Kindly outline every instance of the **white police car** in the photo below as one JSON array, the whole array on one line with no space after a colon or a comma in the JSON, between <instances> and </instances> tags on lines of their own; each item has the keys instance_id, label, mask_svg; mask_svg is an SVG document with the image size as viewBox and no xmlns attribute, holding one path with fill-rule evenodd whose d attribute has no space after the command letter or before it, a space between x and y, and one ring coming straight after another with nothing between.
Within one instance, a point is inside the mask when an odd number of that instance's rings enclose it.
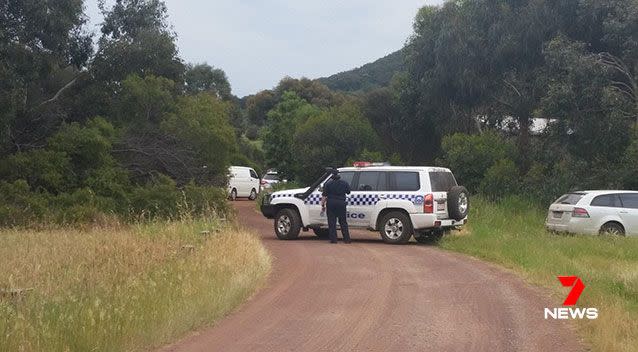
<instances>
[{"instance_id":1,"label":"white police car","mask_svg":"<svg viewBox=\"0 0 638 352\"><path fill-rule=\"evenodd\" d=\"M435 167L407 166L379 166L370 163L360 162L353 167L339 168L341 179L350 184L352 191L347 198L347 214L349 227L364 228L375 231L379 231L383 240L388 243L406 243L413 235L418 242L426 242L439 238L445 231L464 225L467 221L467 216L469 209L469 192L463 187L458 185L450 169ZM312 229L318 237L327 237L327 219L320 206L322 185L330 177L330 169L309 188L280 191L264 198L261 205L262 214L269 219L274 219L274 230L279 239L288 240L297 238L301 230Z\"/></svg>"}]
</instances>

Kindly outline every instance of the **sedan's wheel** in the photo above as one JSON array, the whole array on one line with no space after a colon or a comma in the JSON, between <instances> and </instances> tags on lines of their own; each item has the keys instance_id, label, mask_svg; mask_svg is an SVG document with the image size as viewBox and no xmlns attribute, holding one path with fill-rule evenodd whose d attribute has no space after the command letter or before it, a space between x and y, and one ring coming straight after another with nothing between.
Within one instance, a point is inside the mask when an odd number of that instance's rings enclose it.
<instances>
[{"instance_id":1,"label":"sedan's wheel","mask_svg":"<svg viewBox=\"0 0 638 352\"><path fill-rule=\"evenodd\" d=\"M379 230L382 238L386 243L399 244L408 242L413 233L413 228L410 220L408 216L401 212L390 212L384 216L380 224Z\"/></svg>"},{"instance_id":2,"label":"sedan's wheel","mask_svg":"<svg viewBox=\"0 0 638 352\"><path fill-rule=\"evenodd\" d=\"M237 193L236 189L233 189L230 194L230 197L229 197L231 201L235 201L237 198Z\"/></svg>"},{"instance_id":3,"label":"sedan's wheel","mask_svg":"<svg viewBox=\"0 0 638 352\"><path fill-rule=\"evenodd\" d=\"M624 236L625 234L625 230L621 224L613 222L608 222L601 227L599 231L599 234L603 235L620 236Z\"/></svg>"},{"instance_id":4,"label":"sedan's wheel","mask_svg":"<svg viewBox=\"0 0 638 352\"><path fill-rule=\"evenodd\" d=\"M249 197L250 200L255 200L257 197L257 193L255 189L252 189L250 194Z\"/></svg>"},{"instance_id":5,"label":"sedan's wheel","mask_svg":"<svg viewBox=\"0 0 638 352\"><path fill-rule=\"evenodd\" d=\"M288 240L297 238L299 234L301 227L301 220L296 210L288 208L284 208L279 211L275 217L274 222L274 227L275 233L278 238L282 240Z\"/></svg>"}]
</instances>

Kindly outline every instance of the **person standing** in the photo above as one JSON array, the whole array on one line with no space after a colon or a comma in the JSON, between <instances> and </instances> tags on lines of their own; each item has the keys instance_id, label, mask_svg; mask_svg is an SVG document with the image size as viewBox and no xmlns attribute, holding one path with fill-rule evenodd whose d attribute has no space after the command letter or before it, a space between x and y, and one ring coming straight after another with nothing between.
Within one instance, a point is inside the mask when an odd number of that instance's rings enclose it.
<instances>
[{"instance_id":1,"label":"person standing","mask_svg":"<svg viewBox=\"0 0 638 352\"><path fill-rule=\"evenodd\" d=\"M337 238L336 223L338 219L344 241L344 243L349 244L351 243L347 221L346 212L346 195L351 193L349 184L342 180L337 170L334 170L330 180L326 182L323 189L321 205L322 205L322 211L327 210L330 243L337 243Z\"/></svg>"}]
</instances>

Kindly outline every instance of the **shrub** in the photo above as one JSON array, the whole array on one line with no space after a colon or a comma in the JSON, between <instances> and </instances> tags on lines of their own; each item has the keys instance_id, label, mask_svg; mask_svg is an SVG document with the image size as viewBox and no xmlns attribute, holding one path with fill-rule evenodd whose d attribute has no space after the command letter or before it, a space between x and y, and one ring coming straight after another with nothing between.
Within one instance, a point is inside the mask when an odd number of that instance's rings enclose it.
<instances>
[{"instance_id":1,"label":"shrub","mask_svg":"<svg viewBox=\"0 0 638 352\"><path fill-rule=\"evenodd\" d=\"M310 117L303 124L299 125L294 136L295 163L297 168L296 174L302 182L309 183L323 173L325 167L339 167L345 164L350 156L362 154L365 149L373 150L381 144L369 121L365 119L357 106L349 104L344 104Z\"/></svg>"},{"instance_id":2,"label":"shrub","mask_svg":"<svg viewBox=\"0 0 638 352\"><path fill-rule=\"evenodd\" d=\"M638 139L635 139L629 146L625 152L623 159L624 169L624 173L623 177L625 186L629 189L633 189L638 190Z\"/></svg>"},{"instance_id":3,"label":"shrub","mask_svg":"<svg viewBox=\"0 0 638 352\"><path fill-rule=\"evenodd\" d=\"M32 192L28 183L24 180L17 180L13 182L0 181L0 226L16 226L41 221L44 217L48 208L48 195L45 193L38 193Z\"/></svg>"},{"instance_id":4,"label":"shrub","mask_svg":"<svg viewBox=\"0 0 638 352\"><path fill-rule=\"evenodd\" d=\"M131 197L131 215L139 219L154 219L158 217L174 217L177 213L178 207L178 203L181 197L176 187L175 181L168 177L160 174L155 178L153 182L148 185L135 187L132 192Z\"/></svg>"},{"instance_id":5,"label":"shrub","mask_svg":"<svg viewBox=\"0 0 638 352\"><path fill-rule=\"evenodd\" d=\"M0 179L11 182L22 179L32 188L45 190L49 192L60 192L66 190L71 182L70 161L66 153L40 149L25 152L21 152L11 155L0 161Z\"/></svg>"},{"instance_id":6,"label":"shrub","mask_svg":"<svg viewBox=\"0 0 638 352\"><path fill-rule=\"evenodd\" d=\"M492 199L497 199L507 195L511 195L516 193L520 190L518 171L517 167L511 159L502 159L498 161L487 170L483 179L480 184L479 191L485 196Z\"/></svg>"},{"instance_id":7,"label":"shrub","mask_svg":"<svg viewBox=\"0 0 638 352\"><path fill-rule=\"evenodd\" d=\"M191 182L184 187L183 192L184 202L189 213L202 214L212 213L221 215L228 214L230 210L230 208L227 202L227 193L225 189L219 188L198 186Z\"/></svg>"},{"instance_id":8,"label":"shrub","mask_svg":"<svg viewBox=\"0 0 638 352\"><path fill-rule=\"evenodd\" d=\"M443 152L443 157L438 163L451 168L460 183L464 185L471 191L476 192L478 189L486 173L497 161L505 159L515 160L516 156L516 150L514 144L493 132L487 132L479 135L471 135L459 133L447 136L443 140L442 146Z\"/></svg>"}]
</instances>

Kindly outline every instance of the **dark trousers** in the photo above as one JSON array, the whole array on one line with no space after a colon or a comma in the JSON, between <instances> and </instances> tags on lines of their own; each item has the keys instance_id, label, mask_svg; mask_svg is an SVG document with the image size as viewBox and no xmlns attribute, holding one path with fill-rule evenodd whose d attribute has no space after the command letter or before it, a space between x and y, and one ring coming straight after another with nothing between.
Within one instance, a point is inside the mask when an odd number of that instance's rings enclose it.
<instances>
[{"instance_id":1,"label":"dark trousers","mask_svg":"<svg viewBox=\"0 0 638 352\"><path fill-rule=\"evenodd\" d=\"M337 241L336 223L338 219L344 241L350 241L350 239L346 215L346 201L328 199L327 204L327 216L329 228L329 235L330 241Z\"/></svg>"}]
</instances>

